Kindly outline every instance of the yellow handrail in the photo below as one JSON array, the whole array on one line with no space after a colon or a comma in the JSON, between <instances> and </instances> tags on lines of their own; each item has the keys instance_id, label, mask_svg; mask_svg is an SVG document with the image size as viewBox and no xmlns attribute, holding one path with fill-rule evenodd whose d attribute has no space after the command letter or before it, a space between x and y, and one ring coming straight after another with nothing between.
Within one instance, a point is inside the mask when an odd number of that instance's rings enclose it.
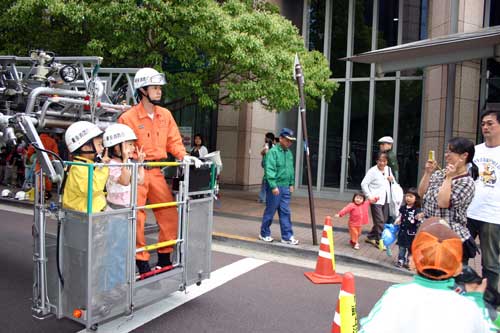
<instances>
[{"instance_id":1,"label":"yellow handrail","mask_svg":"<svg viewBox=\"0 0 500 333\"><path fill-rule=\"evenodd\" d=\"M136 253L137 253L154 250L160 248L167 247L171 246L176 245L179 240L170 240L168 241L160 242L158 243L149 245L136 249Z\"/></svg>"},{"instance_id":2,"label":"yellow handrail","mask_svg":"<svg viewBox=\"0 0 500 333\"><path fill-rule=\"evenodd\" d=\"M165 207L169 207L178 206L179 204L179 202L167 202L165 203L160 203L152 204L136 207L136 209L152 209Z\"/></svg>"}]
</instances>

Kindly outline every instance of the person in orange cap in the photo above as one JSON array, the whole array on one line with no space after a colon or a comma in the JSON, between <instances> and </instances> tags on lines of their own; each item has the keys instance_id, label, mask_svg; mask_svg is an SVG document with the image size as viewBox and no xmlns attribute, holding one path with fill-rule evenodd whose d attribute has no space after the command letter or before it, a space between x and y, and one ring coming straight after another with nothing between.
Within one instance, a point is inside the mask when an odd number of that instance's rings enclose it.
<instances>
[{"instance_id":1,"label":"person in orange cap","mask_svg":"<svg viewBox=\"0 0 500 333\"><path fill-rule=\"evenodd\" d=\"M170 111L159 106L162 94L162 86L166 84L164 75L152 68L141 68L134 77L134 88L140 102L120 116L118 122L129 126L134 132L137 137L137 147L145 152L145 162L165 161L168 153L181 160L194 163L198 168L201 164L200 160L187 154L177 125ZM141 206L145 205L147 200L150 204L158 203L173 202L174 198L166 183L164 176L159 167L145 168L144 180L142 184L138 185L137 205ZM159 242L176 239L177 233L178 216L176 207L164 207L153 210L159 227ZM137 215L137 224L136 247L139 248L147 245L144 233L144 227L146 216L145 210L140 210ZM136 264L141 275L151 270L149 263L150 252L144 251L136 255ZM172 264L170 254L174 250L170 247L159 249L157 266L164 267Z\"/></svg>"},{"instance_id":2,"label":"person in orange cap","mask_svg":"<svg viewBox=\"0 0 500 333\"><path fill-rule=\"evenodd\" d=\"M476 333L491 332L497 329L491 321L485 306L482 296L486 286L486 279L479 283L470 283L465 286L466 290L465 296L461 295L454 291L455 287L454 277L460 274L462 270L462 242L459 236L451 229L445 220L434 217L426 220L421 226L412 244L412 260L417 272L412 282L393 286L388 289L374 307L368 316L360 320L361 328L359 333L394 333L398 332L413 333L441 332L468 333L472 332Z\"/></svg>"}]
</instances>

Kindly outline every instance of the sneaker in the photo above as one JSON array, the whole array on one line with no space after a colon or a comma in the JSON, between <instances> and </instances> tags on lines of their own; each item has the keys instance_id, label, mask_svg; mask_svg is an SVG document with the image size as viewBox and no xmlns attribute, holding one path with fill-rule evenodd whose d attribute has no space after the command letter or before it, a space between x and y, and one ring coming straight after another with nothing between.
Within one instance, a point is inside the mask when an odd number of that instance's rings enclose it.
<instances>
[{"instance_id":1,"label":"sneaker","mask_svg":"<svg viewBox=\"0 0 500 333\"><path fill-rule=\"evenodd\" d=\"M293 237L295 236L291 236L289 240L287 240L281 239L281 243L293 245L298 245L299 243L299 241L298 240Z\"/></svg>"},{"instance_id":2,"label":"sneaker","mask_svg":"<svg viewBox=\"0 0 500 333\"><path fill-rule=\"evenodd\" d=\"M396 267L401 268L403 267L403 261L400 260L396 262L395 265Z\"/></svg>"},{"instance_id":3,"label":"sneaker","mask_svg":"<svg viewBox=\"0 0 500 333\"><path fill-rule=\"evenodd\" d=\"M273 242L274 239L270 236L265 236L259 235L259 239L265 242Z\"/></svg>"},{"instance_id":4,"label":"sneaker","mask_svg":"<svg viewBox=\"0 0 500 333\"><path fill-rule=\"evenodd\" d=\"M357 243L352 247L356 250L359 250L360 248L360 247L359 243Z\"/></svg>"},{"instance_id":5,"label":"sneaker","mask_svg":"<svg viewBox=\"0 0 500 333\"><path fill-rule=\"evenodd\" d=\"M381 251L385 251L386 249L385 245L384 244L382 239L380 239L378 243L378 249Z\"/></svg>"},{"instance_id":6,"label":"sneaker","mask_svg":"<svg viewBox=\"0 0 500 333\"><path fill-rule=\"evenodd\" d=\"M378 244L376 240L367 238L366 237L365 242L370 244L378 248Z\"/></svg>"},{"instance_id":7,"label":"sneaker","mask_svg":"<svg viewBox=\"0 0 500 333\"><path fill-rule=\"evenodd\" d=\"M139 274L143 274L151 271L151 269L148 261L138 260L136 260L136 265L139 271Z\"/></svg>"}]
</instances>

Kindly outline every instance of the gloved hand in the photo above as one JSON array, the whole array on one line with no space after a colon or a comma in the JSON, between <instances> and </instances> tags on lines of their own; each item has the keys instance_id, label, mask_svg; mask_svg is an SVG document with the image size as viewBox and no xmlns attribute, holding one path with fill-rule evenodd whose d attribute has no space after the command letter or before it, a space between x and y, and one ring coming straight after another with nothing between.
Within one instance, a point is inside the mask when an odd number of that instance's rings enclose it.
<instances>
[{"instance_id":1,"label":"gloved hand","mask_svg":"<svg viewBox=\"0 0 500 333\"><path fill-rule=\"evenodd\" d=\"M196 157L188 155L185 155L183 159L183 161L189 164L194 163L194 164L196 168L200 168L203 162L199 159Z\"/></svg>"}]
</instances>

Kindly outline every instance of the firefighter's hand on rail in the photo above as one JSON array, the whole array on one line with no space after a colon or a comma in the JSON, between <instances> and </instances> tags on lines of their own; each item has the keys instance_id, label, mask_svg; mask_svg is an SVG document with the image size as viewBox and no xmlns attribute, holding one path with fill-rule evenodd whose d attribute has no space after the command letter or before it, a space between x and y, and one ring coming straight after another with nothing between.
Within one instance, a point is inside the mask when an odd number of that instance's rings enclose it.
<instances>
[{"instance_id":1,"label":"firefighter's hand on rail","mask_svg":"<svg viewBox=\"0 0 500 333\"><path fill-rule=\"evenodd\" d=\"M183 161L189 163L189 164L194 163L194 164L196 168L200 168L202 164L202 161L196 157L188 155L185 155Z\"/></svg>"}]
</instances>

